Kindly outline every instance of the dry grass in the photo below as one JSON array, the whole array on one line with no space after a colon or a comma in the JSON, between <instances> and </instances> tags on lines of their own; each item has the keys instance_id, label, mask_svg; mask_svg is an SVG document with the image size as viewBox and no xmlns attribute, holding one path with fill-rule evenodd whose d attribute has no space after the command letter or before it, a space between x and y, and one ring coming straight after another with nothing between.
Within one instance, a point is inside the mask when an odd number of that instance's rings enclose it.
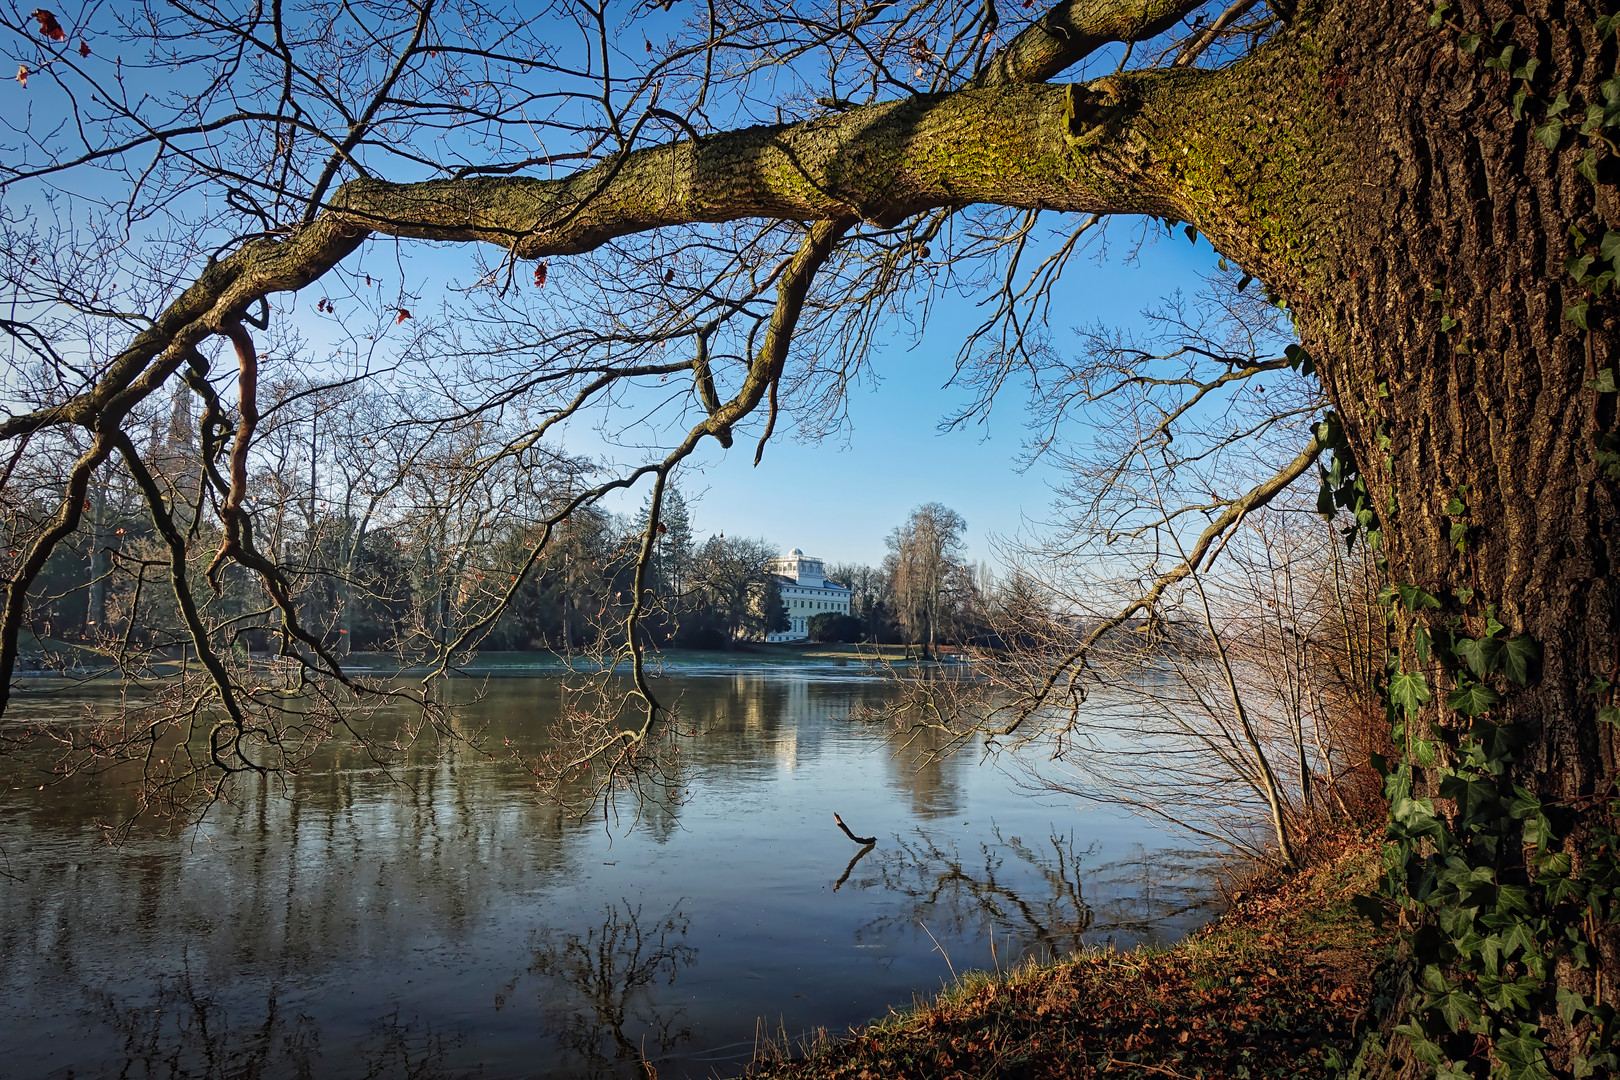
<instances>
[{"instance_id":1,"label":"dry grass","mask_svg":"<svg viewBox=\"0 0 1620 1080\"><path fill-rule=\"evenodd\" d=\"M1228 915L1174 947L1125 953L1098 951L1045 967L1026 967L1004 976L970 975L935 1001L885 1018L841 1041L801 1048L791 1057L779 1046L762 1053L749 1074L764 1078L887 1080L891 1078L1069 1078L1073 1077L1210 1078L1313 1077L1331 1075L1334 1062L1348 1054L1367 1005L1372 970L1387 951L1388 936L1351 910L1351 896L1372 890L1378 867L1377 847L1362 837L1325 845L1315 866L1290 879L1274 880L1243 895Z\"/></svg>"}]
</instances>

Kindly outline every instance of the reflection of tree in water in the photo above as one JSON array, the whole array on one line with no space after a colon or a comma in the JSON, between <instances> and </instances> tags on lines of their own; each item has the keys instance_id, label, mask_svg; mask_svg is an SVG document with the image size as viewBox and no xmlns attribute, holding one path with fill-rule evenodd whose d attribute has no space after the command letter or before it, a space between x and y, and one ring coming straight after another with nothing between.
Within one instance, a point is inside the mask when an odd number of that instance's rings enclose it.
<instances>
[{"instance_id":1,"label":"reflection of tree in water","mask_svg":"<svg viewBox=\"0 0 1620 1080\"><path fill-rule=\"evenodd\" d=\"M1143 942L1167 943L1203 923L1215 901L1211 886L1225 860L1221 854L1194 849L1148 849L1136 843L1131 856L1098 866L1089 878L1094 896L1107 896L1099 905L1104 914L1098 924L1109 928L1110 937Z\"/></svg>"},{"instance_id":2,"label":"reflection of tree in water","mask_svg":"<svg viewBox=\"0 0 1620 1080\"><path fill-rule=\"evenodd\" d=\"M197 986L188 970L177 979L158 981L154 997L135 1004L121 1003L108 992L89 993L96 1017L117 1032L123 1062L105 1074L154 1080L237 1080L260 1077L307 1079L329 1073L321 1064L320 1027L313 1017L284 1007L273 984L260 1011L256 1006L251 1024L233 1024L233 1015L246 1009L228 1006ZM448 1050L444 1039L424 1023L402 1022L397 1011L378 1020L357 1049L359 1061L339 1071L370 1080L434 1080L452 1075L444 1068Z\"/></svg>"},{"instance_id":3,"label":"reflection of tree in water","mask_svg":"<svg viewBox=\"0 0 1620 1080\"><path fill-rule=\"evenodd\" d=\"M1157 851L1122 861L1087 867L1100 845L1077 846L1074 835L1053 832L1044 844L1032 846L1018 837L1005 838L995 827L992 840L979 843L977 853L964 857L953 843L921 830L880 855L877 866L884 890L903 899L900 910L868 925L878 931L925 924L931 932L969 939L989 933L993 941L1011 940L1014 958L1033 949L1050 956L1069 955L1089 945L1121 940L1149 940L1186 931L1210 900L1197 875L1198 853Z\"/></svg>"},{"instance_id":4,"label":"reflection of tree in water","mask_svg":"<svg viewBox=\"0 0 1620 1080\"><path fill-rule=\"evenodd\" d=\"M541 1004L558 1017L557 1040L560 1048L581 1058L589 1076L607 1076L619 1071L623 1062L634 1062L639 1074L657 1075L652 1063L691 1037L691 1030L676 1026L684 1011L678 1008L659 1009L651 991L659 983L672 986L679 971L695 961L696 949L683 943L691 921L677 909L650 925L643 925L640 906L609 904L605 921L582 935L552 931L538 932L530 972L566 986L575 1000L558 1005L544 995ZM628 1029L642 1029L639 1040Z\"/></svg>"}]
</instances>

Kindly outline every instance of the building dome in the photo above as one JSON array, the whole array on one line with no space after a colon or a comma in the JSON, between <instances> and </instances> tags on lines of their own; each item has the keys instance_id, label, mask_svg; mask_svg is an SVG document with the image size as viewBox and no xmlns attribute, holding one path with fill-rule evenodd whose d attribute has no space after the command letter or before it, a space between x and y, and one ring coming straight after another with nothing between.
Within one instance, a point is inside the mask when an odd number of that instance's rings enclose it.
<instances>
[{"instance_id":1,"label":"building dome","mask_svg":"<svg viewBox=\"0 0 1620 1080\"><path fill-rule=\"evenodd\" d=\"M795 547L790 550L789 555L792 557L802 557L804 553L801 548Z\"/></svg>"}]
</instances>

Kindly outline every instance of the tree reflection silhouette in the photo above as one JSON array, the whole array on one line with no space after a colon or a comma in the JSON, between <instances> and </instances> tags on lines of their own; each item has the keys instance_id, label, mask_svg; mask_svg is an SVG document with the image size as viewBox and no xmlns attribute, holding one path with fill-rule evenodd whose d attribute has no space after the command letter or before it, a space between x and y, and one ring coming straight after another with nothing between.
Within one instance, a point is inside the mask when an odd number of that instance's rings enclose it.
<instances>
[{"instance_id":1,"label":"tree reflection silhouette","mask_svg":"<svg viewBox=\"0 0 1620 1080\"><path fill-rule=\"evenodd\" d=\"M690 1029L676 1026L685 1011L678 1007L660 1007L652 990L659 983L672 986L680 970L694 962L698 950L684 943L691 921L675 907L668 915L644 927L641 908L626 901L608 905L604 921L583 935L553 931L538 932L529 973L551 979L567 988L574 1000L561 1004L542 996L542 1008L556 1017L559 1048L580 1058L589 1077L622 1074L622 1063L633 1062L639 1072L655 1077L654 1062L691 1037ZM636 1040L627 1029L641 1028L642 1038Z\"/></svg>"},{"instance_id":2,"label":"tree reflection silhouette","mask_svg":"<svg viewBox=\"0 0 1620 1080\"><path fill-rule=\"evenodd\" d=\"M1147 940L1186 929L1185 922L1211 902L1196 869L1206 858L1197 852L1144 852L1131 859L1088 866L1101 849L1097 843L1079 846L1072 832L1065 836L1053 831L1043 845L1034 846L1017 837L1004 837L998 826L971 856L963 857L955 843L920 829L880 856L877 863L881 887L902 901L893 912L866 924L865 933L926 924L932 933L948 933L962 940L987 933L991 941L1011 940L1015 958L1035 948L1048 956L1071 955L1086 947L1124 939Z\"/></svg>"},{"instance_id":3,"label":"tree reflection silhouette","mask_svg":"<svg viewBox=\"0 0 1620 1080\"><path fill-rule=\"evenodd\" d=\"M188 970L176 979L158 982L155 995L132 1005L105 992L88 995L97 1018L115 1031L120 1051L106 1065L105 1075L171 1080L244 1080L261 1076L302 1080L330 1074L322 1064L320 1025L313 1017L285 1006L275 985L269 988L263 1005L252 1008L252 1019L244 1025L237 1019L249 1010L241 1004L227 1005L199 986ZM344 1073L369 1079L437 1080L451 1076L445 1065L450 1050L459 1040L448 1042L425 1021L403 1021L398 1010L377 1020L356 1048L358 1071L345 1064Z\"/></svg>"}]
</instances>

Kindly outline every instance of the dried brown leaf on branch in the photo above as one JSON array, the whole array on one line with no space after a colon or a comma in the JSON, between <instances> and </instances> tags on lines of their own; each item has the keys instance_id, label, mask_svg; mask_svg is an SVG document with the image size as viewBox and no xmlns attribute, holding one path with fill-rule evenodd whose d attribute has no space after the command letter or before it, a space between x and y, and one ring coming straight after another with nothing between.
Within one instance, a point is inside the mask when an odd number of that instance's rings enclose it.
<instances>
[{"instance_id":1,"label":"dried brown leaf on branch","mask_svg":"<svg viewBox=\"0 0 1620 1080\"><path fill-rule=\"evenodd\" d=\"M396 325L412 318L413 317L408 309L398 307L395 321Z\"/></svg>"},{"instance_id":2,"label":"dried brown leaf on branch","mask_svg":"<svg viewBox=\"0 0 1620 1080\"><path fill-rule=\"evenodd\" d=\"M30 14L37 21L41 34L50 40L58 42L65 41L67 36L53 13L42 9L37 9Z\"/></svg>"}]
</instances>

